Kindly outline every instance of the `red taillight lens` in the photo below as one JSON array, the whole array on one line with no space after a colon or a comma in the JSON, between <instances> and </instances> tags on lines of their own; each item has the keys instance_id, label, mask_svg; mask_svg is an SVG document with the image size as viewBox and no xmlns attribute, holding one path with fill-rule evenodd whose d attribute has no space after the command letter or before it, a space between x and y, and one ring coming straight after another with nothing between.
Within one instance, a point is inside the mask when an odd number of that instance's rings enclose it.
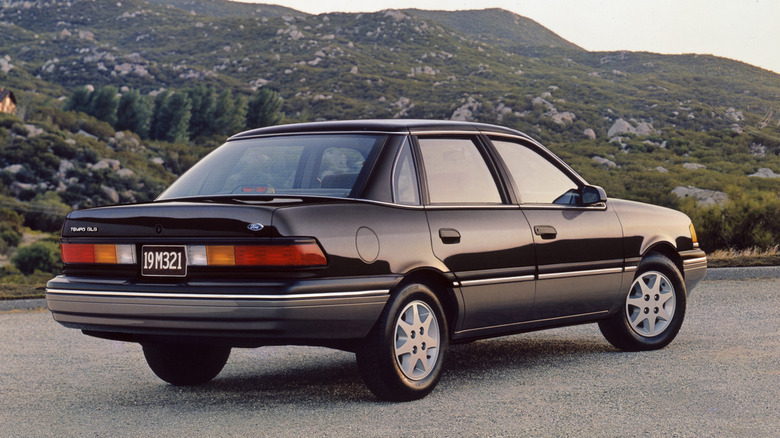
<instances>
[{"instance_id":1,"label":"red taillight lens","mask_svg":"<svg viewBox=\"0 0 780 438\"><path fill-rule=\"evenodd\" d=\"M69 264L135 264L135 250L133 245L95 244L77 244L63 243L61 246L61 254L64 263Z\"/></svg>"},{"instance_id":2,"label":"red taillight lens","mask_svg":"<svg viewBox=\"0 0 780 438\"><path fill-rule=\"evenodd\" d=\"M82 263L95 263L95 253L93 244L61 244L61 254L64 263L71 263L75 264Z\"/></svg>"},{"instance_id":3,"label":"red taillight lens","mask_svg":"<svg viewBox=\"0 0 780 438\"><path fill-rule=\"evenodd\" d=\"M235 262L236 266L321 266L327 263L326 259L319 246L314 243L296 243L291 245L235 246Z\"/></svg>"}]
</instances>

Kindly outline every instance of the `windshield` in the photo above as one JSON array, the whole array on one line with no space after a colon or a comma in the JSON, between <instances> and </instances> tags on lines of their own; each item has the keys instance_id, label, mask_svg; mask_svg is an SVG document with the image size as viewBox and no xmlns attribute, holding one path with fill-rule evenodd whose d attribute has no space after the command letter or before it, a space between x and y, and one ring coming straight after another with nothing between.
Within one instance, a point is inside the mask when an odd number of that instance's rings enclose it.
<instances>
[{"instance_id":1,"label":"windshield","mask_svg":"<svg viewBox=\"0 0 780 438\"><path fill-rule=\"evenodd\" d=\"M284 194L288 195L345 197L349 196L366 162L374 157L385 136L381 135L347 134L312 134L257 138L228 142L211 153L186 172L161 195L157 200L202 196Z\"/></svg>"}]
</instances>

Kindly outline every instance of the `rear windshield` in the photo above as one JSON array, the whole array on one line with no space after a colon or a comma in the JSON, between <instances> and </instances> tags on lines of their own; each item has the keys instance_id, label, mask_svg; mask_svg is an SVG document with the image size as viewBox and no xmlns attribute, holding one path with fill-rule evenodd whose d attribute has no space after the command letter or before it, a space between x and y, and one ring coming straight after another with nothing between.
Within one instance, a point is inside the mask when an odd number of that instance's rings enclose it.
<instances>
[{"instance_id":1,"label":"rear windshield","mask_svg":"<svg viewBox=\"0 0 780 438\"><path fill-rule=\"evenodd\" d=\"M276 194L345 197L349 196L366 163L375 156L385 137L381 135L343 134L318 134L314 135L296 135L249 139L228 142L204 158L173 183L158 199L162 200L186 197L239 194L248 195Z\"/></svg>"}]
</instances>

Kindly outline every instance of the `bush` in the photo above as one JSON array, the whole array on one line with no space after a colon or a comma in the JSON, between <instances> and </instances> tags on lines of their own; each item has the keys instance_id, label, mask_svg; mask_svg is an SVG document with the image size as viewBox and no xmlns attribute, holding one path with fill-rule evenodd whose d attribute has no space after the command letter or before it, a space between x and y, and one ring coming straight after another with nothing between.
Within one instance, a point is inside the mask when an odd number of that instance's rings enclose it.
<instances>
[{"instance_id":1,"label":"bush","mask_svg":"<svg viewBox=\"0 0 780 438\"><path fill-rule=\"evenodd\" d=\"M56 242L49 240L44 240L36 242L29 246L18 249L11 261L22 274L29 275L33 274L37 271L54 274L60 271L62 264L60 255L59 246Z\"/></svg>"},{"instance_id":2,"label":"bush","mask_svg":"<svg viewBox=\"0 0 780 438\"><path fill-rule=\"evenodd\" d=\"M780 239L780 223L777 219L780 215L780 200L775 193L756 191L741 191L737 189L733 189L728 192L731 200L723 205L715 205L707 207L700 207L687 203L682 205L682 210L690 216L696 228L699 239L703 249L708 252L719 250L733 249L742 250L749 248L766 249L775 246Z\"/></svg>"}]
</instances>

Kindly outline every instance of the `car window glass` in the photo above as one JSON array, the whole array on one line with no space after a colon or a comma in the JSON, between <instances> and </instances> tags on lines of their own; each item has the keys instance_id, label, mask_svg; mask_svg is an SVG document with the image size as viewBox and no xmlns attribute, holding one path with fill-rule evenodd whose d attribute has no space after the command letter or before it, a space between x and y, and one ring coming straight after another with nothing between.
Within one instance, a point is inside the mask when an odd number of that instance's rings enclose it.
<instances>
[{"instance_id":1,"label":"car window glass","mask_svg":"<svg viewBox=\"0 0 780 438\"><path fill-rule=\"evenodd\" d=\"M501 198L494 179L485 161L473 141L469 139L459 138L420 138L419 142L426 174L430 202L435 204L452 203L501 203Z\"/></svg>"},{"instance_id":2,"label":"car window glass","mask_svg":"<svg viewBox=\"0 0 780 438\"><path fill-rule=\"evenodd\" d=\"M416 172L409 142L405 141L402 147L395 165L393 176L393 196L396 203L408 205L419 205L419 193Z\"/></svg>"},{"instance_id":3,"label":"car window glass","mask_svg":"<svg viewBox=\"0 0 780 438\"><path fill-rule=\"evenodd\" d=\"M544 157L530 148L518 143L493 139L493 143L507 166L515 183L521 203L575 204L579 203L578 185L567 175Z\"/></svg>"},{"instance_id":4,"label":"car window glass","mask_svg":"<svg viewBox=\"0 0 780 438\"><path fill-rule=\"evenodd\" d=\"M250 139L228 142L195 165L170 187L159 199L167 199L191 196L207 196L237 194L285 194L346 197L350 194L366 162L384 141L385 136L375 135L324 135L296 135Z\"/></svg>"}]
</instances>

